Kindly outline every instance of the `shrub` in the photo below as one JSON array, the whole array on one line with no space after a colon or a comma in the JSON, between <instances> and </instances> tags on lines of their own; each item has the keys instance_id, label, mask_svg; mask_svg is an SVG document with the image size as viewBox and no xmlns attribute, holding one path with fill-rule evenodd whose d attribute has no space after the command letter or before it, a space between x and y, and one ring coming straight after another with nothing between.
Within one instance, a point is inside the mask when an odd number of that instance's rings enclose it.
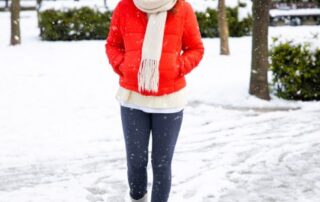
<instances>
[{"instance_id":1,"label":"shrub","mask_svg":"<svg viewBox=\"0 0 320 202\"><path fill-rule=\"evenodd\" d=\"M88 7L84 7L79 9L72 9L61 11L52 9L43 11L39 13L39 17L40 37L44 40L54 41L59 40L64 40L71 41L69 40L98 39L105 39L107 35L112 13L110 11L100 12ZM228 22L229 24L230 36L237 37L248 35L250 34L252 25L252 19L250 16L240 21L238 19L239 6L235 8L227 8ZM196 12L202 37L219 37L218 26L218 14L216 9L207 9L205 13Z\"/></svg>"},{"instance_id":2,"label":"shrub","mask_svg":"<svg viewBox=\"0 0 320 202\"><path fill-rule=\"evenodd\" d=\"M239 11L239 7L234 7L236 8L227 8L227 13L229 32L230 36L235 37L239 37L249 35L251 34L252 22L252 17L250 16L239 21L238 16ZM196 12L197 18L199 25L202 37L217 37L219 36L218 25L218 11L214 9L208 8L205 13L201 12Z\"/></svg>"},{"instance_id":3,"label":"shrub","mask_svg":"<svg viewBox=\"0 0 320 202\"><path fill-rule=\"evenodd\" d=\"M239 21L238 17L239 13L239 8L237 7L235 8L229 8L227 9L228 19L228 24L230 35L230 36L235 37L247 36L251 34L252 28L253 20L251 16L249 16Z\"/></svg>"},{"instance_id":4,"label":"shrub","mask_svg":"<svg viewBox=\"0 0 320 202\"><path fill-rule=\"evenodd\" d=\"M276 94L280 97L285 99L298 100L320 100L320 49L312 51L308 44L294 44L291 42L286 42L273 46L271 50L271 70L273 75L272 84Z\"/></svg>"},{"instance_id":5,"label":"shrub","mask_svg":"<svg viewBox=\"0 0 320 202\"><path fill-rule=\"evenodd\" d=\"M202 38L203 37L217 37L219 36L218 25L218 14L217 10L211 9L207 9L206 12L196 12L196 14L200 30Z\"/></svg>"},{"instance_id":6,"label":"shrub","mask_svg":"<svg viewBox=\"0 0 320 202\"><path fill-rule=\"evenodd\" d=\"M107 34L110 22L111 14L109 11L103 13L87 7L85 7L78 9L71 9L64 11L53 10L53 9L44 11L39 13L39 19L40 35L43 40L48 40L52 41L59 40L71 40L94 39L105 39Z\"/></svg>"}]
</instances>

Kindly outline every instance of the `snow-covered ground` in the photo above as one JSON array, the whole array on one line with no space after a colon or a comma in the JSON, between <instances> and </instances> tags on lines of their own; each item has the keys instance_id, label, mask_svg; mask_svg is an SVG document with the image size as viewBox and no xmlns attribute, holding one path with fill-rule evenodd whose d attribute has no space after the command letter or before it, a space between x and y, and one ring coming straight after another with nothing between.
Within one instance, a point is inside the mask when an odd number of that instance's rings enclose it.
<instances>
[{"instance_id":1,"label":"snow-covered ground","mask_svg":"<svg viewBox=\"0 0 320 202\"><path fill-rule=\"evenodd\" d=\"M39 39L35 12L23 12L21 21L22 29L22 46L9 47L9 14L0 12L0 202L129 202L126 174L125 151L120 121L119 106L114 97L118 86L118 79L111 69L104 53L104 41L54 42L44 42ZM262 101L248 95L251 37L230 39L232 55L228 57L219 56L218 39L204 39L205 55L200 65L187 77L188 105L185 110L184 120L173 161L173 175L170 202L317 202L320 197L320 102L290 102L274 98L269 102ZM293 27L270 28L270 37L279 36L290 38L302 39L312 33L320 32L319 27ZM149 192L152 184L152 170L149 162Z\"/></svg>"}]
</instances>

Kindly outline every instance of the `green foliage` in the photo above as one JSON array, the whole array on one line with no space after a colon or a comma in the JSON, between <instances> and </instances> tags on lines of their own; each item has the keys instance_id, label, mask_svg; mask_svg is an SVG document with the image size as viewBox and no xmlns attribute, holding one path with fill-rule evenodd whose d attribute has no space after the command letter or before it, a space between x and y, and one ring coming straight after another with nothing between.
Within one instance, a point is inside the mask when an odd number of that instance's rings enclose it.
<instances>
[{"instance_id":1,"label":"green foliage","mask_svg":"<svg viewBox=\"0 0 320 202\"><path fill-rule=\"evenodd\" d=\"M72 40L95 39L105 39L107 34L110 22L111 14L109 11L103 13L95 10L88 7L84 7L79 9L70 9L66 11L51 10L47 10L39 13L39 19L40 35L43 40L55 41L58 40L65 40L69 41Z\"/></svg>"},{"instance_id":2,"label":"green foliage","mask_svg":"<svg viewBox=\"0 0 320 202\"><path fill-rule=\"evenodd\" d=\"M252 26L252 17L250 16L239 21L238 17L239 7L234 7L236 8L227 8L227 16L229 31L230 36L234 37L238 37L250 35ZM202 37L217 37L219 36L218 25L218 11L214 9L208 8L205 13L201 12L196 12L197 18L199 25Z\"/></svg>"},{"instance_id":3,"label":"green foliage","mask_svg":"<svg viewBox=\"0 0 320 202\"><path fill-rule=\"evenodd\" d=\"M196 12L196 14L200 30L202 38L203 37L217 37L219 36L218 25L218 14L217 10L211 9L207 9L206 12Z\"/></svg>"},{"instance_id":4,"label":"green foliage","mask_svg":"<svg viewBox=\"0 0 320 202\"><path fill-rule=\"evenodd\" d=\"M238 17L239 13L239 8L237 7L235 8L227 8L228 27L229 27L230 36L236 37L247 36L251 34L253 20L251 16L249 16L239 21Z\"/></svg>"},{"instance_id":5,"label":"green foliage","mask_svg":"<svg viewBox=\"0 0 320 202\"><path fill-rule=\"evenodd\" d=\"M271 69L273 77L272 85L277 95L278 96L285 99L296 100L320 100L320 49L313 51L310 50L310 46L307 44L301 44L295 45L290 42L285 42L278 45L274 45L271 50Z\"/></svg>"},{"instance_id":6,"label":"green foliage","mask_svg":"<svg viewBox=\"0 0 320 202\"><path fill-rule=\"evenodd\" d=\"M42 39L51 41L62 40L66 41L75 40L101 39L105 39L107 35L110 23L112 13L110 11L100 12L88 7L84 7L79 9L71 9L63 11L50 9L39 13L39 19L40 35ZM214 9L207 9L207 11L203 13L198 12L196 13L202 37L219 37L218 26L218 12ZM238 19L238 7L234 8L227 8L227 12L230 36L237 37L248 35L251 33L252 19L250 16L240 21Z\"/></svg>"}]
</instances>

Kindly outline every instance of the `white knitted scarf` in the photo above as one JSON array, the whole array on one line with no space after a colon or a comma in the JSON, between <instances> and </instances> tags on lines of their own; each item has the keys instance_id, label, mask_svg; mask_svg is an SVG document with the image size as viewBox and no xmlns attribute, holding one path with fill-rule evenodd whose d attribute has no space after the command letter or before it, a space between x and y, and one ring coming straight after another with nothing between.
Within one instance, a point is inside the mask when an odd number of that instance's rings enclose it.
<instances>
[{"instance_id":1,"label":"white knitted scarf","mask_svg":"<svg viewBox=\"0 0 320 202\"><path fill-rule=\"evenodd\" d=\"M161 55L164 34L165 24L167 16L167 11L171 9L175 4L177 0L133 0L136 7L140 10L149 14L150 14L144 38L142 49L142 56L138 74L138 87L140 92L144 90L152 92L158 92L159 82L159 63Z\"/></svg>"}]
</instances>

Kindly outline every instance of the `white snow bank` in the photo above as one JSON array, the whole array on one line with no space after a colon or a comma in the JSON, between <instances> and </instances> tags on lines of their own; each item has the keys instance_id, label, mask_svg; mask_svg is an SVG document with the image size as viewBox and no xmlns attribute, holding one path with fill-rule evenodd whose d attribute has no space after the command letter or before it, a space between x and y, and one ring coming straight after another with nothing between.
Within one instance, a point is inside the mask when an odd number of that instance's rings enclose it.
<instances>
[{"instance_id":1,"label":"white snow bank","mask_svg":"<svg viewBox=\"0 0 320 202\"><path fill-rule=\"evenodd\" d=\"M43 1L40 11L43 11L49 9L61 10L65 10L73 8L90 7L94 8L101 11L105 11L107 9L105 4L103 0L80 0L78 1L58 0L56 1Z\"/></svg>"},{"instance_id":2,"label":"white snow bank","mask_svg":"<svg viewBox=\"0 0 320 202\"><path fill-rule=\"evenodd\" d=\"M36 0L29 0L25 1L27 0L24 0L20 1L21 8L22 7L34 7L38 4L36 4ZM1 0L0 3L0 7L3 8L5 7L5 0ZM10 8L11 2L11 1L8 2Z\"/></svg>"},{"instance_id":3,"label":"white snow bank","mask_svg":"<svg viewBox=\"0 0 320 202\"><path fill-rule=\"evenodd\" d=\"M288 10L278 9L271 9L270 12L270 16L274 17L281 16L315 16L320 16L320 9L292 9Z\"/></svg>"},{"instance_id":4,"label":"white snow bank","mask_svg":"<svg viewBox=\"0 0 320 202\"><path fill-rule=\"evenodd\" d=\"M270 38L270 42L271 44L273 40L272 38L276 39L276 44L283 42L289 42L295 44L309 44L310 48L314 50L320 48L320 26L313 26L293 27L289 28L288 26L282 26L284 27L280 27L274 28L276 27L271 27L269 28L271 33L272 33L272 37ZM290 32L290 34L287 33Z\"/></svg>"}]
</instances>

